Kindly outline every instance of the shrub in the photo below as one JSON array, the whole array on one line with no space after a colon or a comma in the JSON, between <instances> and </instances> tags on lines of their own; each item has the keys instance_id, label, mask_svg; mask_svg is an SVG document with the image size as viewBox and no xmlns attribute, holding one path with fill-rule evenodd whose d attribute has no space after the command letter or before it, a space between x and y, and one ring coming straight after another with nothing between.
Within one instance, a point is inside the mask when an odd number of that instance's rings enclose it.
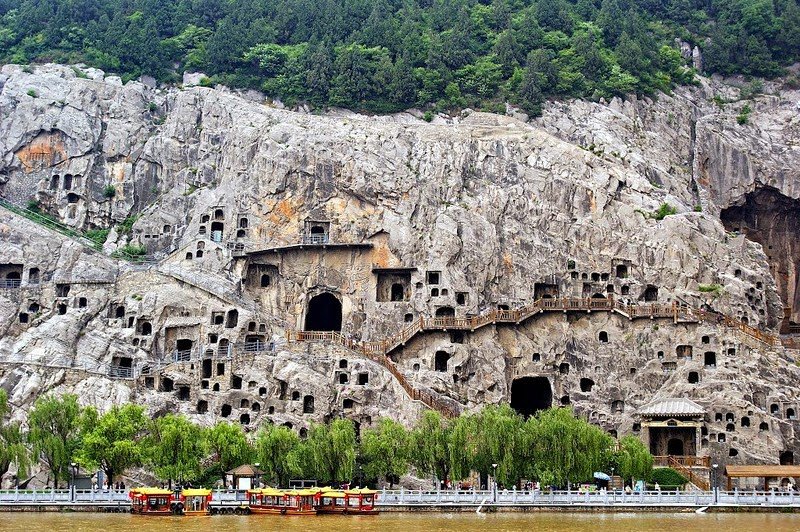
<instances>
[{"instance_id":1,"label":"shrub","mask_svg":"<svg viewBox=\"0 0 800 532\"><path fill-rule=\"evenodd\" d=\"M430 111L426 111L423 116L423 120L427 122L431 122L433 118L433 113Z\"/></svg>"},{"instance_id":2,"label":"shrub","mask_svg":"<svg viewBox=\"0 0 800 532\"><path fill-rule=\"evenodd\" d=\"M213 82L211 78L207 77L203 77L202 76L199 82L199 85L203 87L211 87L213 86Z\"/></svg>"},{"instance_id":3,"label":"shrub","mask_svg":"<svg viewBox=\"0 0 800 532\"><path fill-rule=\"evenodd\" d=\"M93 229L85 232L85 236L99 246L103 245L107 239L110 229Z\"/></svg>"},{"instance_id":4,"label":"shrub","mask_svg":"<svg viewBox=\"0 0 800 532\"><path fill-rule=\"evenodd\" d=\"M669 215L673 215L677 213L677 209L669 204L665 202L660 205L658 209L651 214L651 217L656 220L662 220Z\"/></svg>"},{"instance_id":5,"label":"shrub","mask_svg":"<svg viewBox=\"0 0 800 532\"><path fill-rule=\"evenodd\" d=\"M148 103L148 111L151 113L156 113L158 109L158 107L156 103L151 101L151 102Z\"/></svg>"},{"instance_id":6,"label":"shrub","mask_svg":"<svg viewBox=\"0 0 800 532\"><path fill-rule=\"evenodd\" d=\"M29 89L26 94L31 97L34 98L38 98L38 96L37 92L33 89Z\"/></svg>"},{"instance_id":7,"label":"shrub","mask_svg":"<svg viewBox=\"0 0 800 532\"><path fill-rule=\"evenodd\" d=\"M125 235L123 234L128 234L132 231L132 227L138 219L138 215L132 215L127 218L120 223L118 227L119 233Z\"/></svg>"},{"instance_id":8,"label":"shrub","mask_svg":"<svg viewBox=\"0 0 800 532\"><path fill-rule=\"evenodd\" d=\"M687 483L689 481L675 470L667 467L668 468L655 468L652 473L651 480L653 484L658 483L662 488L669 487L680 486Z\"/></svg>"},{"instance_id":9,"label":"shrub","mask_svg":"<svg viewBox=\"0 0 800 532\"><path fill-rule=\"evenodd\" d=\"M750 114L751 114L752 110L748 104L745 104L740 113L737 117L736 120L739 125L743 125L748 123Z\"/></svg>"},{"instance_id":10,"label":"shrub","mask_svg":"<svg viewBox=\"0 0 800 532\"><path fill-rule=\"evenodd\" d=\"M31 210L29 211L39 212L40 210L40 206L38 200L34 199L31 199L27 201L26 205L26 209Z\"/></svg>"},{"instance_id":11,"label":"shrub","mask_svg":"<svg viewBox=\"0 0 800 532\"><path fill-rule=\"evenodd\" d=\"M75 74L76 77L82 79L88 79L88 75L87 74L77 67L73 66L72 69Z\"/></svg>"},{"instance_id":12,"label":"shrub","mask_svg":"<svg viewBox=\"0 0 800 532\"><path fill-rule=\"evenodd\" d=\"M108 198L112 198L116 196L116 187L113 185L108 184L110 185L105 186L103 190L103 193L104 197Z\"/></svg>"},{"instance_id":13,"label":"shrub","mask_svg":"<svg viewBox=\"0 0 800 532\"><path fill-rule=\"evenodd\" d=\"M120 258L126 258L130 260L136 260L144 257L147 253L146 247L142 246L133 244L129 244L124 246L115 252L113 256Z\"/></svg>"},{"instance_id":14,"label":"shrub","mask_svg":"<svg viewBox=\"0 0 800 532\"><path fill-rule=\"evenodd\" d=\"M697 286L700 293L711 293L717 295L721 294L723 287L718 284L701 284Z\"/></svg>"}]
</instances>

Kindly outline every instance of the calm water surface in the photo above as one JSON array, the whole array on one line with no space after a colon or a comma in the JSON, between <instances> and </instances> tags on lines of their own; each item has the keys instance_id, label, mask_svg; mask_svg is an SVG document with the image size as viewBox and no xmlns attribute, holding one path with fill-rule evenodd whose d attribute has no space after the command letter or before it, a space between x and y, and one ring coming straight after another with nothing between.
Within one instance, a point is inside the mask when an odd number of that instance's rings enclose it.
<instances>
[{"instance_id":1,"label":"calm water surface","mask_svg":"<svg viewBox=\"0 0 800 532\"><path fill-rule=\"evenodd\" d=\"M485 530L515 532L531 531L552 532L631 532L690 531L697 530L721 532L795 532L800 530L800 514L599 514L532 513L528 514L496 514L485 516L471 514L395 513L358 517L330 516L302 517L260 516L219 516L200 518L147 517L115 514L0 513L0 532L34 532L43 531L66 532L94 532L111 530L122 532L208 531L241 532L285 531L290 532L312 531L399 532L472 531Z\"/></svg>"}]
</instances>

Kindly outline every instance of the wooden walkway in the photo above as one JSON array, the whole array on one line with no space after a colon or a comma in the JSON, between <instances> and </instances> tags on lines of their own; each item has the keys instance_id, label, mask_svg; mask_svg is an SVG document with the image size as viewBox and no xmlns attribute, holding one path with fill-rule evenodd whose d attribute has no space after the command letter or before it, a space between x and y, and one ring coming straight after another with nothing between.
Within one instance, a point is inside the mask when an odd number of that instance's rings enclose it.
<instances>
[{"instance_id":1,"label":"wooden walkway","mask_svg":"<svg viewBox=\"0 0 800 532\"><path fill-rule=\"evenodd\" d=\"M630 319L671 319L675 324L709 322L734 329L745 336L769 347L781 345L780 337L749 326L725 315L701 310L674 302L670 304L653 303L629 304L610 298L542 298L530 305L511 310L496 309L477 316L463 318L449 317L419 318L395 335L382 340L359 342L345 337L338 332L300 331L286 330L287 341L305 342L318 341L338 344L385 367L397 380L412 400L418 400L447 417L459 416L460 409L437 395L420 389L411 384L388 355L417 336L426 332L466 331L473 332L487 325L504 324L518 325L535 315L546 312L614 312Z\"/></svg>"}]
</instances>

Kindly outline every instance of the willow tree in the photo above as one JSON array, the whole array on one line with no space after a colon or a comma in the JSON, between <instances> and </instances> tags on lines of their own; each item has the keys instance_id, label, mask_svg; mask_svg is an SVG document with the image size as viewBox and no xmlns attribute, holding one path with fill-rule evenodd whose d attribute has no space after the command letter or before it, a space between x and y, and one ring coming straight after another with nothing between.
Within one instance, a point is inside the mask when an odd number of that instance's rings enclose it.
<instances>
[{"instance_id":1,"label":"willow tree","mask_svg":"<svg viewBox=\"0 0 800 532\"><path fill-rule=\"evenodd\" d=\"M369 478L375 478L384 477L389 483L391 489L396 481L408 471L409 459L409 434L401 424L388 418L383 418L376 428L366 430L362 436L361 455L365 462L364 471Z\"/></svg>"},{"instance_id":2,"label":"willow tree","mask_svg":"<svg viewBox=\"0 0 800 532\"><path fill-rule=\"evenodd\" d=\"M201 427L191 422L185 416L169 414L151 421L149 425L149 434L145 441L145 449L148 463L152 465L158 478L168 481L171 489L173 479L180 482L197 479L200 475L201 461L207 451L206 431Z\"/></svg>"},{"instance_id":3,"label":"willow tree","mask_svg":"<svg viewBox=\"0 0 800 532\"><path fill-rule=\"evenodd\" d=\"M449 422L442 417L436 410L426 410L410 435L410 460L420 474L435 477L441 480L445 480L449 478L451 466L451 458L450 451L452 444L452 428Z\"/></svg>"},{"instance_id":4,"label":"willow tree","mask_svg":"<svg viewBox=\"0 0 800 532\"><path fill-rule=\"evenodd\" d=\"M296 433L287 427L283 426L275 426L271 424L265 424L258 433L255 443L255 451L260 463L260 467L276 486L287 486L291 476L302 472L297 459L297 450L301 443L300 439Z\"/></svg>"},{"instance_id":5,"label":"willow tree","mask_svg":"<svg viewBox=\"0 0 800 532\"><path fill-rule=\"evenodd\" d=\"M86 467L100 467L104 472L108 487L112 487L114 475L123 474L127 468L143 464L144 453L141 444L146 434L147 420L142 406L127 404L121 407L116 405L101 416L94 407L87 407L81 417L81 429L80 446L76 455L79 462Z\"/></svg>"},{"instance_id":6,"label":"willow tree","mask_svg":"<svg viewBox=\"0 0 800 532\"><path fill-rule=\"evenodd\" d=\"M244 432L241 425L236 425L226 422L219 422L207 433L207 438L209 449L214 455L216 461L224 473L238 466L252 461L254 453L253 449Z\"/></svg>"},{"instance_id":7,"label":"willow tree","mask_svg":"<svg viewBox=\"0 0 800 532\"><path fill-rule=\"evenodd\" d=\"M462 415L450 421L449 448L449 465L452 478L461 479L468 477L472 471L477 446L476 439L476 430L475 415Z\"/></svg>"},{"instance_id":8,"label":"willow tree","mask_svg":"<svg viewBox=\"0 0 800 532\"><path fill-rule=\"evenodd\" d=\"M523 476L519 458L523 419L507 405L496 406L491 405L486 407L477 414L473 422L471 444L468 448L472 459L472 467L483 475L493 475L498 483L506 485L513 485Z\"/></svg>"},{"instance_id":9,"label":"willow tree","mask_svg":"<svg viewBox=\"0 0 800 532\"><path fill-rule=\"evenodd\" d=\"M313 424L304 445L303 454L309 462L305 472L310 474L325 482L345 482L351 479L355 470L356 448L356 438L354 426L350 420L342 419L337 419L329 425L319 424Z\"/></svg>"},{"instance_id":10,"label":"willow tree","mask_svg":"<svg viewBox=\"0 0 800 532\"><path fill-rule=\"evenodd\" d=\"M52 396L47 396L37 399L28 415L29 432L28 437L32 446L34 458L42 460L49 470L54 480L54 486L58 489L59 481L69 479L69 468L78 440L78 421L81 411L77 401L77 395L67 394L60 397Z\"/></svg>"},{"instance_id":11,"label":"willow tree","mask_svg":"<svg viewBox=\"0 0 800 532\"><path fill-rule=\"evenodd\" d=\"M7 473L11 465L15 465L17 469L17 478L26 476L29 463L29 451L25 439L25 435L22 430L19 422L13 422L7 419L10 412L8 405L7 395L4 389L0 389L0 479Z\"/></svg>"},{"instance_id":12,"label":"willow tree","mask_svg":"<svg viewBox=\"0 0 800 532\"><path fill-rule=\"evenodd\" d=\"M652 473L654 460L651 454L644 444L638 437L628 435L619 440L619 449L616 454L615 458L619 468L620 475L626 480L649 480Z\"/></svg>"},{"instance_id":13,"label":"willow tree","mask_svg":"<svg viewBox=\"0 0 800 532\"><path fill-rule=\"evenodd\" d=\"M591 479L594 471L602 470L609 461L613 439L602 430L582 420L575 417L571 409L557 408L542 411L527 420L524 428L528 445L526 477L539 479L544 485L553 484L562 486Z\"/></svg>"}]
</instances>

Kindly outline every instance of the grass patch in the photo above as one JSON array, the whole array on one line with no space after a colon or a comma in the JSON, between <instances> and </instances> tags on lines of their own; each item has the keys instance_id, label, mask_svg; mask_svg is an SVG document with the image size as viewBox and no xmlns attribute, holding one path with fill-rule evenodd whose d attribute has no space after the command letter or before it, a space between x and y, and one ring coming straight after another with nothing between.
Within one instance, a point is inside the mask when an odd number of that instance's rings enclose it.
<instances>
[{"instance_id":1,"label":"grass patch","mask_svg":"<svg viewBox=\"0 0 800 532\"><path fill-rule=\"evenodd\" d=\"M110 232L110 229L93 229L91 230L87 230L84 235L85 237L95 243L98 248L102 248L102 246L106 241Z\"/></svg>"},{"instance_id":2,"label":"grass patch","mask_svg":"<svg viewBox=\"0 0 800 532\"><path fill-rule=\"evenodd\" d=\"M668 216L677 214L677 209L668 203L665 202L660 205L659 208L651 213L650 217L654 219L659 221L663 219Z\"/></svg>"},{"instance_id":3,"label":"grass patch","mask_svg":"<svg viewBox=\"0 0 800 532\"><path fill-rule=\"evenodd\" d=\"M707 293L715 295L720 295L724 289L722 285L716 284L701 284L697 286L700 293Z\"/></svg>"},{"instance_id":4,"label":"grass patch","mask_svg":"<svg viewBox=\"0 0 800 532\"><path fill-rule=\"evenodd\" d=\"M740 113L736 118L737 123L740 125L744 125L748 123L752 110L749 104L745 104L742 109Z\"/></svg>"},{"instance_id":5,"label":"grass patch","mask_svg":"<svg viewBox=\"0 0 800 532\"><path fill-rule=\"evenodd\" d=\"M118 226L119 233L123 235L130 235L133 226L140 216L136 215L132 215L123 220Z\"/></svg>"}]
</instances>

